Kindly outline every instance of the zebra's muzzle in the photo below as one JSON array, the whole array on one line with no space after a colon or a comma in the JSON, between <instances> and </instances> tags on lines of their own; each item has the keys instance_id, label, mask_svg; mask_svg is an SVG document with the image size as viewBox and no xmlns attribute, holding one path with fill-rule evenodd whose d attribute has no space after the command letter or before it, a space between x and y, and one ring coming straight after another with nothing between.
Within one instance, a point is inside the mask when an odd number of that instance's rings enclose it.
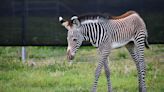
<instances>
[{"instance_id":1,"label":"zebra's muzzle","mask_svg":"<svg viewBox=\"0 0 164 92\"><path fill-rule=\"evenodd\" d=\"M75 59L74 58L74 55L71 54L70 50L68 50L67 53L67 57L68 61L71 60Z\"/></svg>"}]
</instances>

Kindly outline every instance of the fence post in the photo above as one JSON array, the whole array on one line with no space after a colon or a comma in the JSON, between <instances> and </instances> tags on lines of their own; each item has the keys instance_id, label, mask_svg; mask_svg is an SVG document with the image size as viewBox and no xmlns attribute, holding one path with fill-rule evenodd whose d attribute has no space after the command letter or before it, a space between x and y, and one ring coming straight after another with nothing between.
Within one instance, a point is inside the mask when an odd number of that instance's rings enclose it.
<instances>
[{"instance_id":1,"label":"fence post","mask_svg":"<svg viewBox=\"0 0 164 92\"><path fill-rule=\"evenodd\" d=\"M26 44L26 37L27 25L27 21L28 11L27 10L28 6L28 2L27 1L29 0L23 0L22 8L23 6L22 15L22 34L21 32L22 45L23 45L21 50L23 50L21 52L22 56L21 54L22 60L23 64L26 60L26 48L24 47Z\"/></svg>"},{"instance_id":2,"label":"fence post","mask_svg":"<svg viewBox=\"0 0 164 92\"><path fill-rule=\"evenodd\" d=\"M26 49L23 45L21 51L22 62L25 63L26 59Z\"/></svg>"}]
</instances>

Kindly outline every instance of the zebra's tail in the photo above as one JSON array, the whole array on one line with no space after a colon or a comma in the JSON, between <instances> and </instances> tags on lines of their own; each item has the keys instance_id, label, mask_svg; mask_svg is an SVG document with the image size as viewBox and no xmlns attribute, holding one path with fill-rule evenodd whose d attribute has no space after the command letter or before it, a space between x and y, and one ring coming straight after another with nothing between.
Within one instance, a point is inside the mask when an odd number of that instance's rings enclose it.
<instances>
[{"instance_id":1,"label":"zebra's tail","mask_svg":"<svg viewBox=\"0 0 164 92\"><path fill-rule=\"evenodd\" d=\"M148 49L150 49L149 44L147 40L147 36L145 39L145 47Z\"/></svg>"}]
</instances>

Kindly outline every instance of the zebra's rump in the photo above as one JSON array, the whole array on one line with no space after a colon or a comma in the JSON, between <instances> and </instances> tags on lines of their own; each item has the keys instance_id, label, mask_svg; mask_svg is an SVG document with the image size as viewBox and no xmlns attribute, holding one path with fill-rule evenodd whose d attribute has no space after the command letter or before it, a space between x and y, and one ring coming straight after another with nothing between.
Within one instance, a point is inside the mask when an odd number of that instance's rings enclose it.
<instances>
[{"instance_id":1,"label":"zebra's rump","mask_svg":"<svg viewBox=\"0 0 164 92\"><path fill-rule=\"evenodd\" d=\"M133 14L137 14L137 12L133 11L129 11L119 16L110 16L110 19L115 19L113 20L120 19L124 18Z\"/></svg>"}]
</instances>

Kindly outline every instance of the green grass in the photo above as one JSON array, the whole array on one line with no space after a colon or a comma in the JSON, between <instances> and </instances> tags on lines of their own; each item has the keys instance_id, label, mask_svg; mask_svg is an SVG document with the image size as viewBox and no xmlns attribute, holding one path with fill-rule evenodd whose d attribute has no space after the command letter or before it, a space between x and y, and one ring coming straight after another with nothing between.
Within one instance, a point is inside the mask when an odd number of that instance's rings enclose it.
<instances>
[{"instance_id":1,"label":"green grass","mask_svg":"<svg viewBox=\"0 0 164 92\"><path fill-rule=\"evenodd\" d=\"M0 92L90 92L94 79L94 72L98 62L98 58L96 48L90 47L81 47L77 53L72 65L69 65L66 59L66 47L27 47L27 62L23 64L20 57L21 47L0 47ZM112 51L109 59L109 64L111 71L111 75L112 87L114 92L138 92L137 72L135 65L130 56L125 48L120 48L122 49L117 49ZM147 87L148 92L164 92L164 45L151 45L151 50L145 49L145 59L147 67L146 81ZM98 86L98 92L107 92L107 84L104 72L103 70L99 79ZM31 64L36 63L33 65Z\"/></svg>"}]
</instances>

